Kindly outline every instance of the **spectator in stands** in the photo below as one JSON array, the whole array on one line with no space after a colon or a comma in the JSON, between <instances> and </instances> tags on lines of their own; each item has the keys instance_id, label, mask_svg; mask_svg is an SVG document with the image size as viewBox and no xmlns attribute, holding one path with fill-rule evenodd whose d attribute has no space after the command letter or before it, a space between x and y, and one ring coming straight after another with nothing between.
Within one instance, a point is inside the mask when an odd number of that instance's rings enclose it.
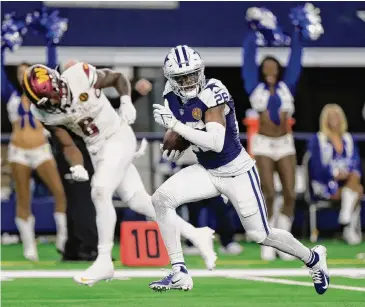
<instances>
[{"instance_id":1,"label":"spectator in stands","mask_svg":"<svg viewBox=\"0 0 365 307\"><path fill-rule=\"evenodd\" d=\"M249 32L243 43L244 55L244 64L242 68L242 75L245 89L249 96L251 105L259 114L259 133L253 136L251 149L256 161L259 172L263 192L267 206L269 222L272 227L291 231L296 196L295 189L296 153L294 141L288 121L294 112L294 98L296 85L300 75L302 54L301 35L299 29L295 29L292 36L290 59L284 72L278 60L270 56L266 57L258 68L256 64L256 55L257 51L255 26L251 25ZM284 204L281 212L275 217L273 207L275 195L274 176L276 170L279 175L283 189ZM266 260L275 260L277 251L270 246L261 246L261 259ZM286 260L294 260L291 256L282 252L278 252L281 259Z\"/></svg>"},{"instance_id":2,"label":"spectator in stands","mask_svg":"<svg viewBox=\"0 0 365 307\"><path fill-rule=\"evenodd\" d=\"M341 107L336 104L327 104L322 110L320 118L320 130L317 134L313 136L309 143L310 160L309 161L309 174L313 196L318 199L337 200L341 200L341 208L339 216L339 224L344 225L343 238L347 243L352 245L361 243L361 232L356 231L360 220L360 200L363 194L363 188L360 182L362 174L360 163L360 158L358 149L352 137L347 131L348 127L346 117Z\"/></svg>"},{"instance_id":3,"label":"spectator in stands","mask_svg":"<svg viewBox=\"0 0 365 307\"><path fill-rule=\"evenodd\" d=\"M34 169L52 193L55 198L55 211L54 215L57 231L56 248L61 252L63 252L67 236L66 218L65 214L66 206L66 201L61 181L43 125L33 117L30 111L30 101L25 95L14 90L7 80L7 89L12 88L12 93L7 104L7 109L9 118L12 125L12 131L11 138L8 149L8 160L11 166L12 177L15 181L16 203L16 215L15 222L19 231L24 247L24 257L34 261L38 260L38 256L34 230L35 220L31 212L31 200L30 183L32 172ZM17 77L19 83L23 82L23 75L25 71L30 65L26 63L22 63L17 68ZM2 79L7 78L5 71L2 66Z\"/></svg>"}]
</instances>

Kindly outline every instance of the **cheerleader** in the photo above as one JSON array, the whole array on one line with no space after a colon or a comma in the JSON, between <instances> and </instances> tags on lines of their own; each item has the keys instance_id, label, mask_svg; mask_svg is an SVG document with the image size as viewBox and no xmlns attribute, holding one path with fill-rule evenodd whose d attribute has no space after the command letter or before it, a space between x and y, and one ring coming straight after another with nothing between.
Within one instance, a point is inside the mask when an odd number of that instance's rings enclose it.
<instances>
[{"instance_id":1,"label":"cheerleader","mask_svg":"<svg viewBox=\"0 0 365 307\"><path fill-rule=\"evenodd\" d=\"M341 208L339 216L339 224L344 225L343 238L348 244L353 245L361 243L361 232L356 230L360 220L360 201L364 192L361 183L361 163L358 149L352 137L347 131L347 119L341 107L336 104L327 104L323 109L320 116L320 130L309 142L308 149L310 153L309 168L309 175L311 179L311 187L314 197L318 199L335 200L341 200Z\"/></svg>"},{"instance_id":2,"label":"cheerleader","mask_svg":"<svg viewBox=\"0 0 365 307\"><path fill-rule=\"evenodd\" d=\"M14 90L7 79L4 68L2 66L2 82L6 83L8 92L10 94L9 90L13 89L7 104L7 108L8 114L12 127L11 139L8 148L8 160L11 167L12 177L15 182L16 202L16 215L15 222L19 232L23 245L24 257L32 261L38 261L38 255L35 238L35 220L31 210L31 198L30 183L32 172L34 169L47 186L55 198L55 210L54 217L56 224L57 231L56 248L61 252L63 252L67 236L66 217L65 213L66 207L66 201L62 184L43 125L35 119L30 111L30 102L24 94ZM17 68L17 78L19 83L22 83L24 72L30 65L26 63L22 63Z\"/></svg>"},{"instance_id":3,"label":"cheerleader","mask_svg":"<svg viewBox=\"0 0 365 307\"><path fill-rule=\"evenodd\" d=\"M295 185L296 153L293 136L287 124L288 119L294 114L294 101L293 97L301 69L302 48L299 30L295 30L292 38L290 59L285 71L276 58L268 56L262 61L260 67L256 67L256 57L257 49L255 28L251 28L243 43L244 55L244 64L242 68L242 77L244 81L244 87L249 96L251 105L259 114L259 130L252 140L252 153L255 158L260 175L262 188L267 206L270 225L275 228L283 229L290 232L292 224L296 194L294 189ZM277 170L282 185L284 201L282 212L277 216L273 216L273 204L275 196L274 174ZM274 260L276 256L276 250L267 246L261 246L261 259L266 260ZM283 252L277 252L284 261L293 259Z\"/></svg>"}]
</instances>

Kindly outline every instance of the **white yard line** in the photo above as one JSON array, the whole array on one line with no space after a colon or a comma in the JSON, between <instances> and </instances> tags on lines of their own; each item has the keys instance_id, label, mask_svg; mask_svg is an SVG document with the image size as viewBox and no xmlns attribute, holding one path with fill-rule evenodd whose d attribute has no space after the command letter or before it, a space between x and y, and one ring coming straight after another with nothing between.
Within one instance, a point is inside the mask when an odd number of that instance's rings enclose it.
<instances>
[{"instance_id":1,"label":"white yard line","mask_svg":"<svg viewBox=\"0 0 365 307\"><path fill-rule=\"evenodd\" d=\"M245 276L241 276L243 277L234 277L232 278L254 281L258 281L266 283L272 283L290 285L296 285L300 286L313 287L313 283L309 282L303 282L284 279L269 278L265 277ZM365 288L361 287L355 287L351 286L339 285L330 284L329 287L331 289L339 289L343 290L354 291L365 292Z\"/></svg>"},{"instance_id":2,"label":"white yard line","mask_svg":"<svg viewBox=\"0 0 365 307\"><path fill-rule=\"evenodd\" d=\"M203 270L197 270L193 269L188 272L194 277L227 277L238 278L247 276L250 277L277 277L288 276L292 277L297 276L309 276L308 270L304 268L298 269L219 269L211 271ZM5 270L1 270L1 279L8 278L69 278L74 276L78 273L84 270ZM160 277L166 275L166 272L160 269L128 269L126 270L118 270L114 273L116 278L153 277ZM353 276L365 276L365 268L335 268L330 270L330 276L337 276L350 277Z\"/></svg>"}]
</instances>

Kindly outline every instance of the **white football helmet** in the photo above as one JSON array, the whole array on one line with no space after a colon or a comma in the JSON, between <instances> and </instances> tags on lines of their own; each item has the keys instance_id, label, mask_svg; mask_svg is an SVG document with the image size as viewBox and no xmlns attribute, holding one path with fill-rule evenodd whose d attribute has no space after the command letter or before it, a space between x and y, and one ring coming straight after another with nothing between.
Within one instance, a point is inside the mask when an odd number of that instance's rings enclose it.
<instances>
[{"instance_id":1,"label":"white football helmet","mask_svg":"<svg viewBox=\"0 0 365 307\"><path fill-rule=\"evenodd\" d=\"M185 45L180 45L171 49L165 59L163 68L164 74L171 86L174 93L184 99L190 99L196 97L203 88L205 84L204 68L204 64L198 52L191 48Z\"/></svg>"}]
</instances>

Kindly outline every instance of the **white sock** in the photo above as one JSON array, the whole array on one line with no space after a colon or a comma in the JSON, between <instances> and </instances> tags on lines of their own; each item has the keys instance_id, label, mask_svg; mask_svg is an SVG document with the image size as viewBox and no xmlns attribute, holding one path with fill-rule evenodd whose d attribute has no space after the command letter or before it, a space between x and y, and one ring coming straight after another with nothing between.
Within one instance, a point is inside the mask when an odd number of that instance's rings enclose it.
<instances>
[{"instance_id":1,"label":"white sock","mask_svg":"<svg viewBox=\"0 0 365 307\"><path fill-rule=\"evenodd\" d=\"M67 225L66 214L61 212L55 212L54 214L54 218L56 225L57 232L56 245L57 250L58 250L63 253L65 249L65 245L67 240Z\"/></svg>"},{"instance_id":2,"label":"white sock","mask_svg":"<svg viewBox=\"0 0 365 307\"><path fill-rule=\"evenodd\" d=\"M278 217L278 219L277 228L285 230L289 232L291 232L292 224L292 219L289 218L289 217L282 213L280 213Z\"/></svg>"},{"instance_id":3,"label":"white sock","mask_svg":"<svg viewBox=\"0 0 365 307\"><path fill-rule=\"evenodd\" d=\"M292 223L292 219L282 213L279 213L278 219L277 228L284 230L290 233L291 233ZM293 256L278 250L278 254L282 260L290 261L296 259Z\"/></svg>"},{"instance_id":4,"label":"white sock","mask_svg":"<svg viewBox=\"0 0 365 307\"><path fill-rule=\"evenodd\" d=\"M274 247L280 251L284 252L300 259L305 263L309 263L311 258L312 254L311 250L306 247L300 242L294 238L292 234L284 230L280 229L272 228L268 236L262 243L263 244L269 246Z\"/></svg>"},{"instance_id":5,"label":"white sock","mask_svg":"<svg viewBox=\"0 0 365 307\"><path fill-rule=\"evenodd\" d=\"M180 226L178 220L179 220L175 208L172 207L170 198L162 193L158 193L154 195L154 207L156 211L156 219L159 226L162 237L163 237L164 243L168 252L171 264L180 263L185 263L181 244L180 235Z\"/></svg>"},{"instance_id":6,"label":"white sock","mask_svg":"<svg viewBox=\"0 0 365 307\"><path fill-rule=\"evenodd\" d=\"M351 216L354 210L357 203L359 197L358 193L346 187L345 186L342 190L341 197L341 208L339 216L339 223L343 225L345 225L349 224L351 220Z\"/></svg>"},{"instance_id":7,"label":"white sock","mask_svg":"<svg viewBox=\"0 0 365 307\"><path fill-rule=\"evenodd\" d=\"M66 214L61 212L55 212L54 215L55 222L57 231L57 235L67 237L67 225Z\"/></svg>"},{"instance_id":8,"label":"white sock","mask_svg":"<svg viewBox=\"0 0 365 307\"><path fill-rule=\"evenodd\" d=\"M93 187L92 190L92 198L96 211L96 222L98 234L98 257L104 256L111 257L111 253L114 241L114 236L116 221L116 214L115 209L112 202L112 193L110 193L103 188Z\"/></svg>"},{"instance_id":9,"label":"white sock","mask_svg":"<svg viewBox=\"0 0 365 307\"><path fill-rule=\"evenodd\" d=\"M18 217L15 218L15 223L19 231L20 236L23 243L24 249L26 252L28 249L32 249L36 247L35 234L34 225L35 227L35 220L33 215L29 216L27 220L24 220Z\"/></svg>"},{"instance_id":10,"label":"white sock","mask_svg":"<svg viewBox=\"0 0 365 307\"><path fill-rule=\"evenodd\" d=\"M344 228L346 229L350 229L355 231L356 232L359 225L360 218L361 208L360 206L357 206L353 212L351 216L350 223Z\"/></svg>"}]
</instances>

